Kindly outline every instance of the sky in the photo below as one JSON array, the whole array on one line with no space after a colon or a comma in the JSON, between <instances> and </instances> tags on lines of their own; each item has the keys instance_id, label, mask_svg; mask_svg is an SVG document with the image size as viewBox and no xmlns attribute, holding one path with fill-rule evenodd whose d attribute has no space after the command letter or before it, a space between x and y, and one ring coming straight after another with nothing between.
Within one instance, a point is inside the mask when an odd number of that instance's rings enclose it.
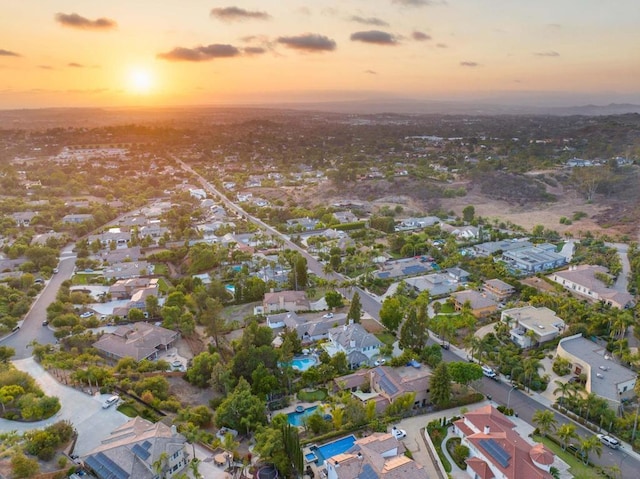
<instances>
[{"instance_id":1,"label":"sky","mask_svg":"<svg viewBox=\"0 0 640 479\"><path fill-rule=\"evenodd\" d=\"M219 2L212 0L5 0L0 3L0 108L167 106L261 104L382 99L455 100L501 99L508 103L574 104L622 102L640 103L640 7L637 0L264 0Z\"/></svg>"}]
</instances>

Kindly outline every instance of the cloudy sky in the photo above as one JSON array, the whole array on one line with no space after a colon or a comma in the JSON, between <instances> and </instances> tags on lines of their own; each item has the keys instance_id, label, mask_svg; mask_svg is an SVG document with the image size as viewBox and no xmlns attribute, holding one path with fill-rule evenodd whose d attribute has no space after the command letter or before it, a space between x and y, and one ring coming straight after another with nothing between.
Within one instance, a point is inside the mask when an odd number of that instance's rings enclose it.
<instances>
[{"instance_id":1,"label":"cloudy sky","mask_svg":"<svg viewBox=\"0 0 640 479\"><path fill-rule=\"evenodd\" d=\"M637 0L264 0L219 2L211 0L23 0L2 2L0 9L0 108L67 106L202 105L340 100L377 98L458 99L506 98L512 101L537 99L562 103L640 101L640 7Z\"/></svg>"}]
</instances>

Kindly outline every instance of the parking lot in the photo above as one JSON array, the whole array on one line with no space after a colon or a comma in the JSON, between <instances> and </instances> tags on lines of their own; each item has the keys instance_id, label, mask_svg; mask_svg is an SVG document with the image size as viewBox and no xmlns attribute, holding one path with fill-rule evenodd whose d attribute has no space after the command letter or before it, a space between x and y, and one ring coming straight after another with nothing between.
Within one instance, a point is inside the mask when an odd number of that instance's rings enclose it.
<instances>
[{"instance_id":1,"label":"parking lot","mask_svg":"<svg viewBox=\"0 0 640 479\"><path fill-rule=\"evenodd\" d=\"M38 383L46 395L59 397L61 410L54 416L46 420L33 423L25 423L0 419L0 431L7 432L14 430L20 433L30 430L43 428L58 421L67 420L73 424L78 433L78 439L74 453L81 456L99 445L102 439L106 438L112 430L126 422L130 418L117 411L115 405L105 410L102 406L104 402L111 394L91 395L59 383L36 362L34 357L13 361L17 369L29 373Z\"/></svg>"}]
</instances>

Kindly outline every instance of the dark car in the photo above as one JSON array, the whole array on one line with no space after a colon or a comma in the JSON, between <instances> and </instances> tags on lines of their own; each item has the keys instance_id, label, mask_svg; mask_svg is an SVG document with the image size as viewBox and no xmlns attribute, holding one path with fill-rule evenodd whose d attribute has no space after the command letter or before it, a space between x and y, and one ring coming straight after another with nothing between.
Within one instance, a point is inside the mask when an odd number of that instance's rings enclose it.
<instances>
[{"instance_id":1,"label":"dark car","mask_svg":"<svg viewBox=\"0 0 640 479\"><path fill-rule=\"evenodd\" d=\"M45 320L42 322L42 326L48 326L49 322L48 320Z\"/></svg>"}]
</instances>

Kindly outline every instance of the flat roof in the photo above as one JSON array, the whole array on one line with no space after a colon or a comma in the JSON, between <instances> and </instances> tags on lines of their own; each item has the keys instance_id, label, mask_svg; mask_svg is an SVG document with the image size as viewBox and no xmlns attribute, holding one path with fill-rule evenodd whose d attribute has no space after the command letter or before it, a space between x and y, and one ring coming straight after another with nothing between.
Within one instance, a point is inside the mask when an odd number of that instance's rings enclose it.
<instances>
[{"instance_id":1,"label":"flat roof","mask_svg":"<svg viewBox=\"0 0 640 479\"><path fill-rule=\"evenodd\" d=\"M617 384L634 380L638 377L633 371L618 364L611 358L611 354L603 347L578 335L563 339L558 343L569 353L590 365L591 369L591 375L590 379L591 387L591 392L603 397L616 401L620 400L617 390Z\"/></svg>"}]
</instances>

